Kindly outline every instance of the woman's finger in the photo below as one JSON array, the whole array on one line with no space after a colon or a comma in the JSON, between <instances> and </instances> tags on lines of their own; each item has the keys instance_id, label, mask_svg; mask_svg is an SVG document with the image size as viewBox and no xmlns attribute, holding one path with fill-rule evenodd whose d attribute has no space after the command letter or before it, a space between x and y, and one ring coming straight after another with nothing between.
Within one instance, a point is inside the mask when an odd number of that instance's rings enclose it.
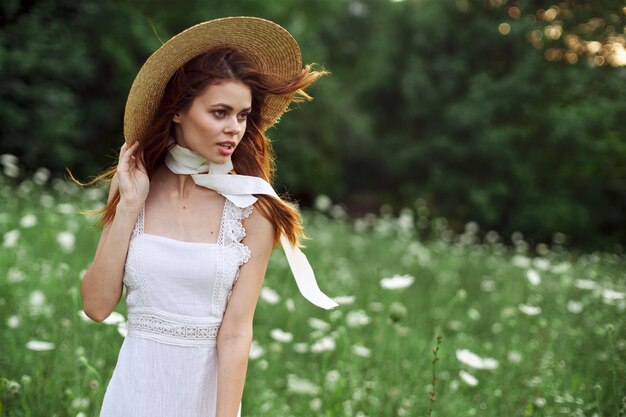
<instances>
[{"instance_id":1,"label":"woman's finger","mask_svg":"<svg viewBox=\"0 0 626 417\"><path fill-rule=\"evenodd\" d=\"M126 142L122 147L120 154L118 167L122 169L128 169L130 166L130 158L134 153L137 148L139 143L135 142L129 147L127 147ZM126 147L128 149L123 149Z\"/></svg>"},{"instance_id":2,"label":"woman's finger","mask_svg":"<svg viewBox=\"0 0 626 417\"><path fill-rule=\"evenodd\" d=\"M144 150L142 149L140 149L139 153L138 151L137 165L140 170L144 172L146 172L145 161L144 154Z\"/></svg>"}]
</instances>

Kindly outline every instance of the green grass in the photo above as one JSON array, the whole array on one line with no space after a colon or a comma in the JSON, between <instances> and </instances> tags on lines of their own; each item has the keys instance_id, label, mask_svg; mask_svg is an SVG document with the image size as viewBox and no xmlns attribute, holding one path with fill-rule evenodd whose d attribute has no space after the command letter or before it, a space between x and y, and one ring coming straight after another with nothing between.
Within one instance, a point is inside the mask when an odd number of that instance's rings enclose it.
<instances>
[{"instance_id":1,"label":"green grass","mask_svg":"<svg viewBox=\"0 0 626 417\"><path fill-rule=\"evenodd\" d=\"M626 415L626 299L626 261L619 255L594 253L575 257L560 244L539 246L540 255L530 257L528 245L518 236L515 247L502 246L493 233L485 240L471 223L463 235L452 235L441 220L429 219L421 206L398 217L379 215L353 221L345 220L338 209L306 214L307 233L312 237L305 250L326 293L351 301L330 312L309 305L298 293L281 251L273 253L265 284L281 298L276 304L260 299L255 320L255 342L263 351L251 359L243 403L243 416L494 416L582 416L613 417ZM0 176L0 379L0 416L96 416L123 339L115 325L97 324L81 319L80 276L90 263L99 234L92 218L77 214L77 208L96 208L104 196L100 191L83 191L60 180L43 186L28 179L21 182ZM403 289L383 289L380 280L395 275L415 277L413 284ZM487 369L478 369L456 358L461 350L468 350L486 360ZM52 342L55 348L43 351L27 349L28 341ZM292 334L293 340L285 343L272 338L273 328ZM62 232L75 237L75 246L63 248L57 239ZM434 375L432 361L438 335L442 336ZM468 374L478 381L473 386L460 376ZM430 401L433 377L436 402ZM429 230L430 239L420 238L422 230Z\"/></svg>"}]
</instances>

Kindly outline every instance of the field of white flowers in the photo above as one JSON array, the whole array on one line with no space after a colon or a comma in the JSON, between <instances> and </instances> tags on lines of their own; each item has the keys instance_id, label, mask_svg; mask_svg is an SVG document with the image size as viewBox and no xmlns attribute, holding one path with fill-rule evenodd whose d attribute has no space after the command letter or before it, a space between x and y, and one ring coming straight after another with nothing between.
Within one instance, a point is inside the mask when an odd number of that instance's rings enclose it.
<instances>
[{"instance_id":1,"label":"field of white flowers","mask_svg":"<svg viewBox=\"0 0 626 417\"><path fill-rule=\"evenodd\" d=\"M421 201L396 216L383 212L357 219L347 219L341 207L320 196L316 210L306 213L307 253L323 289L341 305L330 312L311 306L298 293L281 250L273 254L255 320L255 334L243 403L243 416L297 417L316 416L376 417L399 416L581 416L614 417L626 415L626 269L623 255L593 253L575 257L566 249L564 236L555 233L554 241L531 249L520 234L515 234L513 247L503 245L496 232L483 233L476 224L468 224L463 235L452 235L443 219L432 219ZM99 233L94 219L77 212L100 206L105 196L101 189L82 190L63 180L51 180L45 168L26 178L20 176L13 159L4 155L0 187L0 416L96 417L125 332L125 309L123 305L102 324L92 323L83 315L79 292L80 280L92 257Z\"/></svg>"}]
</instances>

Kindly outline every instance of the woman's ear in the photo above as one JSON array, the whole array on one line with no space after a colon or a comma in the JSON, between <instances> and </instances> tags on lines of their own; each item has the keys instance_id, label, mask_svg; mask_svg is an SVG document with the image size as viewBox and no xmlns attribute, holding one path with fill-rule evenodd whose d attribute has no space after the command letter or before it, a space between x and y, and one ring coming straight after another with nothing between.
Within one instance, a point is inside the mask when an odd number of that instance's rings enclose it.
<instances>
[{"instance_id":1,"label":"woman's ear","mask_svg":"<svg viewBox=\"0 0 626 417\"><path fill-rule=\"evenodd\" d=\"M181 114L177 113L173 116L172 121L175 123L180 123L180 115Z\"/></svg>"}]
</instances>

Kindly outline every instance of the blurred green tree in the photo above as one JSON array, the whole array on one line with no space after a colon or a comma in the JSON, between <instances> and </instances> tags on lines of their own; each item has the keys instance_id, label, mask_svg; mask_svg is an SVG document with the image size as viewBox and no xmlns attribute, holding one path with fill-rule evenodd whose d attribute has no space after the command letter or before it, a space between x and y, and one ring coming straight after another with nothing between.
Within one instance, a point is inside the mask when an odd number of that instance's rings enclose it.
<instances>
[{"instance_id":1,"label":"blurred green tree","mask_svg":"<svg viewBox=\"0 0 626 417\"><path fill-rule=\"evenodd\" d=\"M626 166L625 121L626 117L624 6L622 1L440 0L333 0L264 2L245 0L208 5L204 2L130 1L11 0L0 5L0 101L1 152L15 153L27 167L47 166L59 174L67 166L84 179L113 162L116 150L122 142L122 117L126 95L139 66L160 43L186 27L208 19L230 15L254 15L271 19L287 28L300 43L305 62L318 62L333 73L311 89L316 100L287 115L270 133L279 161L278 191L287 189L305 205L321 193L346 204L354 214L377 210L381 203L410 207L418 197L426 200L433 216L445 216L457 230L470 220L508 236L517 229L535 241L549 241L556 230L569 235L574 245L606 248L617 242L626 242Z\"/></svg>"}]
</instances>

